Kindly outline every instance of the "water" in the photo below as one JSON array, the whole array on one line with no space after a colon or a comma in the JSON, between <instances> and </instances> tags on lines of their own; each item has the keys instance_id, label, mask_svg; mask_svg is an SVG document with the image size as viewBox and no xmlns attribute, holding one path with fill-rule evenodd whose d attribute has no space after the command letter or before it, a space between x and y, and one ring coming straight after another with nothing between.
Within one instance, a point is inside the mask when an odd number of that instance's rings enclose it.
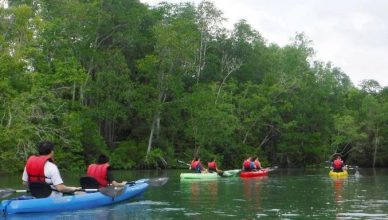
<instances>
[{"instance_id":1,"label":"water","mask_svg":"<svg viewBox=\"0 0 388 220\"><path fill-rule=\"evenodd\" d=\"M125 179L132 180L146 177L169 176L170 180L167 184L161 187L150 187L142 197L114 205L94 209L57 213L26 215L10 215L2 219L56 219L60 220L81 219L211 219L388 219L388 173L384 170L374 170L362 169L359 175L351 175L347 178L335 179L329 177L326 170L278 170L271 172L269 177L248 179L242 179L238 177L222 178L216 180L180 182L179 174L187 170L170 170L162 172L141 171L123 172L115 172L116 179ZM1 177L0 188L20 188L20 177L16 176L11 177ZM64 176L65 181L76 185L79 177Z\"/></svg>"}]
</instances>

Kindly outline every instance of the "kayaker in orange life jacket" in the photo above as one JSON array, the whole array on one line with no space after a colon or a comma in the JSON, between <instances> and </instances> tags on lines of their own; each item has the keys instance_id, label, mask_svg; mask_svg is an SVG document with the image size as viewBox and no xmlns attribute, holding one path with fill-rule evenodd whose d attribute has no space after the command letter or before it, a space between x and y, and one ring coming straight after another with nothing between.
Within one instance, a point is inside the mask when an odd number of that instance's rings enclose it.
<instances>
[{"instance_id":1,"label":"kayaker in orange life jacket","mask_svg":"<svg viewBox=\"0 0 388 220\"><path fill-rule=\"evenodd\" d=\"M243 163L243 165L242 170L246 172L253 171L257 168L256 167L254 163L255 158L251 157L248 157Z\"/></svg>"},{"instance_id":2,"label":"kayaker in orange life jacket","mask_svg":"<svg viewBox=\"0 0 388 220\"><path fill-rule=\"evenodd\" d=\"M261 164L257 156L255 158L254 156L254 161L255 169L258 170L262 169Z\"/></svg>"},{"instance_id":3,"label":"kayaker in orange life jacket","mask_svg":"<svg viewBox=\"0 0 388 220\"><path fill-rule=\"evenodd\" d=\"M54 155L54 144L47 141L39 143L38 150L39 155L37 156L34 155L29 157L26 163L22 177L23 183L27 188L30 182L44 182L50 185L52 189L57 190L52 192L50 196L62 196L62 192L71 193L81 189L81 187L76 187L68 186L64 185L64 184L59 171L58 168L53 161Z\"/></svg>"},{"instance_id":4,"label":"kayaker in orange life jacket","mask_svg":"<svg viewBox=\"0 0 388 220\"><path fill-rule=\"evenodd\" d=\"M207 172L206 168L205 170L204 168L200 161L200 159L197 155L196 158L195 156L191 163L190 170L191 170L195 173Z\"/></svg>"},{"instance_id":5,"label":"kayaker in orange life jacket","mask_svg":"<svg viewBox=\"0 0 388 220\"><path fill-rule=\"evenodd\" d=\"M110 170L109 157L103 154L100 154L97 161L95 164L91 164L88 166L87 173L86 175L95 178L99 184L99 187L105 187L111 184L114 186L125 186L126 182L127 181L119 182L115 181L112 174L112 171Z\"/></svg>"},{"instance_id":6,"label":"kayaker in orange life jacket","mask_svg":"<svg viewBox=\"0 0 388 220\"><path fill-rule=\"evenodd\" d=\"M208 162L208 172L212 173L213 172L222 173L222 170L219 170L217 164L215 160L215 158L211 158L210 162Z\"/></svg>"},{"instance_id":7,"label":"kayaker in orange life jacket","mask_svg":"<svg viewBox=\"0 0 388 220\"><path fill-rule=\"evenodd\" d=\"M331 169L335 172L342 172L347 169L346 168L346 167L342 159L341 160L341 156L337 155L336 159L332 162L332 164Z\"/></svg>"}]
</instances>

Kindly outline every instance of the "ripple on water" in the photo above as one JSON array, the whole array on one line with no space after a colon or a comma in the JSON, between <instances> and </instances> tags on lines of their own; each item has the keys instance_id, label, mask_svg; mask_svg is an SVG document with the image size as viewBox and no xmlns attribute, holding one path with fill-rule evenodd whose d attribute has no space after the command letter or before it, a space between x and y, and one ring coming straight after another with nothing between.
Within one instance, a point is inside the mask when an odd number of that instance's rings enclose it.
<instances>
[{"instance_id":1,"label":"ripple on water","mask_svg":"<svg viewBox=\"0 0 388 220\"><path fill-rule=\"evenodd\" d=\"M355 213L351 212L353 213L338 213L337 216L340 217L370 217L375 218L388 217L388 214L380 213L382 214L368 213Z\"/></svg>"},{"instance_id":2,"label":"ripple on water","mask_svg":"<svg viewBox=\"0 0 388 220\"><path fill-rule=\"evenodd\" d=\"M145 201L140 201L136 202L128 203L129 206L134 205L153 205L163 206L167 206L171 205L167 202L155 201L147 200L143 200Z\"/></svg>"}]
</instances>

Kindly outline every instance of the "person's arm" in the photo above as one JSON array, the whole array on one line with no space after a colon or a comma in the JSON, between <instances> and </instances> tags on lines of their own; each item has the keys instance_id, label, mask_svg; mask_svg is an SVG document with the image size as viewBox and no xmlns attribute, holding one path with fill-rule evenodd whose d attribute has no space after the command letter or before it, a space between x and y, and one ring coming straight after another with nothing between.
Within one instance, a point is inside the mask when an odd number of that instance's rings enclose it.
<instances>
[{"instance_id":1,"label":"person's arm","mask_svg":"<svg viewBox=\"0 0 388 220\"><path fill-rule=\"evenodd\" d=\"M67 186L63 184L57 184L59 185L55 185L55 189L60 192L67 193L72 193L78 190L79 190L83 189L81 187L77 187Z\"/></svg>"},{"instance_id":2,"label":"person's arm","mask_svg":"<svg viewBox=\"0 0 388 220\"><path fill-rule=\"evenodd\" d=\"M128 181L119 182L115 181L113 176L112 171L110 168L111 167L108 167L107 174L107 179L109 183L116 187L118 187L125 186L127 182Z\"/></svg>"},{"instance_id":3,"label":"person's arm","mask_svg":"<svg viewBox=\"0 0 388 220\"><path fill-rule=\"evenodd\" d=\"M67 193L71 193L78 190L80 190L83 188L79 187L67 186L64 184L59 171L56 165L46 163L47 166L51 166L48 168L49 172L49 176L52 182L52 183L57 191Z\"/></svg>"}]
</instances>

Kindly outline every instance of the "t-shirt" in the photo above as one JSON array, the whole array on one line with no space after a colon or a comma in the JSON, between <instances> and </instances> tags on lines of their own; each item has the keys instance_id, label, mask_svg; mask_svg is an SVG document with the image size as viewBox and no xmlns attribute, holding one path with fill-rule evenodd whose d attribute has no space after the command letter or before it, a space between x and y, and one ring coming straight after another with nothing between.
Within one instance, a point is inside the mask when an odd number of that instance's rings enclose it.
<instances>
[{"instance_id":1,"label":"t-shirt","mask_svg":"<svg viewBox=\"0 0 388 220\"><path fill-rule=\"evenodd\" d=\"M51 186L54 190L56 185L63 184L63 180L62 179L59 171L57 166L53 163L49 161L47 161L44 166L44 173L47 178L46 177L45 182L53 185ZM22 180L26 182L28 182L28 175L26 171L26 167L25 166L24 171L22 176ZM62 193L56 191L52 191L51 197L52 196L62 196Z\"/></svg>"}]
</instances>

